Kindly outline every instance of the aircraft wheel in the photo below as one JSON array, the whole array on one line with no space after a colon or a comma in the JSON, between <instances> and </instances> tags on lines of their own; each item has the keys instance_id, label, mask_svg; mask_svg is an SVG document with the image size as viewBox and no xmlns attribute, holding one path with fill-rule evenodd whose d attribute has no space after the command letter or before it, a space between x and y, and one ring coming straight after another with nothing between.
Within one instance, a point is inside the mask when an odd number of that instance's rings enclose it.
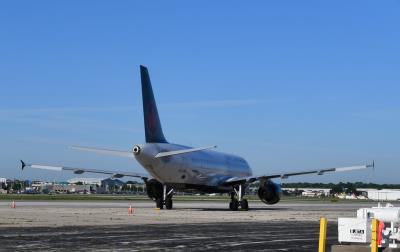
<instances>
[{"instance_id":1,"label":"aircraft wheel","mask_svg":"<svg viewBox=\"0 0 400 252\"><path fill-rule=\"evenodd\" d=\"M243 199L241 202L241 209L247 211L249 209L248 202L246 199Z\"/></svg>"},{"instance_id":2,"label":"aircraft wheel","mask_svg":"<svg viewBox=\"0 0 400 252\"><path fill-rule=\"evenodd\" d=\"M173 207L173 203L172 198L167 198L165 203L166 209L172 209Z\"/></svg>"},{"instance_id":3,"label":"aircraft wheel","mask_svg":"<svg viewBox=\"0 0 400 252\"><path fill-rule=\"evenodd\" d=\"M160 209L163 209L163 204L164 206L162 198L157 198L156 201L156 207Z\"/></svg>"},{"instance_id":4,"label":"aircraft wheel","mask_svg":"<svg viewBox=\"0 0 400 252\"><path fill-rule=\"evenodd\" d=\"M239 204L238 200L235 199L231 201L229 205L229 208L234 211L238 210Z\"/></svg>"}]
</instances>

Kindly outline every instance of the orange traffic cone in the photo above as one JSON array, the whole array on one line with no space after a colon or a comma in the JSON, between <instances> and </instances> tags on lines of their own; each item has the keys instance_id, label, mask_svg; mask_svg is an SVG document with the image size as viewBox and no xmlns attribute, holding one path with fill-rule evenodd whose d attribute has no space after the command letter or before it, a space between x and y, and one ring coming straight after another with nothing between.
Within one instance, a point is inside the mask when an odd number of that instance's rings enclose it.
<instances>
[{"instance_id":1,"label":"orange traffic cone","mask_svg":"<svg viewBox=\"0 0 400 252\"><path fill-rule=\"evenodd\" d=\"M133 214L134 212L134 210L130 204L130 207L128 209L128 214Z\"/></svg>"},{"instance_id":2,"label":"orange traffic cone","mask_svg":"<svg viewBox=\"0 0 400 252\"><path fill-rule=\"evenodd\" d=\"M16 204L15 201L13 201L10 206L12 208L16 208Z\"/></svg>"}]
</instances>

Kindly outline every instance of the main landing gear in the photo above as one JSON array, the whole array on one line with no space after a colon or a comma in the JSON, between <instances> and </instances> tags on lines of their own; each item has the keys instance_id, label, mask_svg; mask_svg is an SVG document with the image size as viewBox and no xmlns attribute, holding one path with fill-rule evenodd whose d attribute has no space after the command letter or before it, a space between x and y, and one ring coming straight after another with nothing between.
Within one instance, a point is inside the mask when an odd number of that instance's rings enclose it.
<instances>
[{"instance_id":1,"label":"main landing gear","mask_svg":"<svg viewBox=\"0 0 400 252\"><path fill-rule=\"evenodd\" d=\"M249 209L248 202L246 199L243 199L244 193L242 184L239 185L234 187L233 186L233 190L230 194L231 198L231 202L229 204L229 208L234 211L236 211L240 208L239 207L243 210L247 211Z\"/></svg>"},{"instance_id":2,"label":"main landing gear","mask_svg":"<svg viewBox=\"0 0 400 252\"><path fill-rule=\"evenodd\" d=\"M173 208L173 202L172 198L174 190L172 188L168 191L167 192L167 187L164 183L163 187L163 191L162 198L156 198L156 207L160 209L163 209L165 204L165 208L168 209L168 210Z\"/></svg>"}]
</instances>

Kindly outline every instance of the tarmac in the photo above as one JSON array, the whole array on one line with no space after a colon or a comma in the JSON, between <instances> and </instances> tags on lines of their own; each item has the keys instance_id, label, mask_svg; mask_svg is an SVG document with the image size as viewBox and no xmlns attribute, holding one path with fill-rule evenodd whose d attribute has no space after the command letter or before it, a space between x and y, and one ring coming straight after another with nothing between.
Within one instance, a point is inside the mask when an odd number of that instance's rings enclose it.
<instances>
[{"instance_id":1,"label":"tarmac","mask_svg":"<svg viewBox=\"0 0 400 252\"><path fill-rule=\"evenodd\" d=\"M328 247L337 243L337 225L336 221L338 217L354 217L358 208L374 206L374 203L281 203L271 206L258 202L250 202L250 211L229 211L226 202L202 201L174 202L174 210L155 210L153 201L132 202L110 201L99 202L61 201L48 201L16 202L16 209L9 207L10 202L2 201L0 205L0 251L7 251L88 251L145 251L152 250L195 251L208 250L215 251L219 250L242 251L246 250L261 251L318 251L319 218L323 216L328 218ZM128 214L128 208L131 204L134 209L134 214Z\"/></svg>"}]
</instances>

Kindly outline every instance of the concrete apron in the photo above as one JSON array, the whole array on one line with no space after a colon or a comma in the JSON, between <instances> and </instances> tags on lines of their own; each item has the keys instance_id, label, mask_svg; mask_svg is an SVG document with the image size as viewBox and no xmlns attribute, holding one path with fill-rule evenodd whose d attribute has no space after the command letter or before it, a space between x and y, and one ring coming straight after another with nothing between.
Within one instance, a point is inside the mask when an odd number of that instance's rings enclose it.
<instances>
[{"instance_id":1,"label":"concrete apron","mask_svg":"<svg viewBox=\"0 0 400 252\"><path fill-rule=\"evenodd\" d=\"M362 245L332 245L331 250L331 252L370 252L371 250L370 246ZM383 248L380 248L379 251L386 252L400 252L400 248L386 248L382 250L381 249Z\"/></svg>"}]
</instances>

